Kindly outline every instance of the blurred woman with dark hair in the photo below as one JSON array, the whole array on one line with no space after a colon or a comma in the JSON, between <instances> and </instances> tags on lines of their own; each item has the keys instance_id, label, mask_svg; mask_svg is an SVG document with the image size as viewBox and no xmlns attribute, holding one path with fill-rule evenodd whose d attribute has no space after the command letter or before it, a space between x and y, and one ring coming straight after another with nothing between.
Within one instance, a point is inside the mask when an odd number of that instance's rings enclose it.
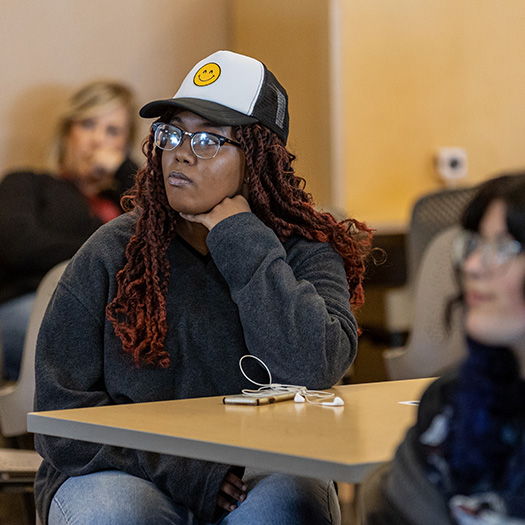
<instances>
[{"instance_id":1,"label":"blurred woman with dark hair","mask_svg":"<svg viewBox=\"0 0 525 525\"><path fill-rule=\"evenodd\" d=\"M41 410L231 394L250 386L238 367L241 356L251 354L266 363L276 382L326 389L340 380L356 355L357 327L350 305L359 306L363 301L361 284L370 243L368 227L354 220L338 222L329 214L317 211L292 167L294 156L287 151L288 121L287 94L271 72L258 60L222 50L196 64L172 99L154 101L141 108L142 117L158 117L144 146L148 164L138 174L134 189L128 200L129 212L100 229L73 259L62 278L42 326L36 357L36 410ZM252 523L340 523L340 514L333 483L195 460L36 435L36 447L44 459L35 484L37 504L42 521L55 524L73 521L96 523ZM261 372L258 381L268 380Z\"/></svg>"},{"instance_id":2,"label":"blurred woman with dark hair","mask_svg":"<svg viewBox=\"0 0 525 525\"><path fill-rule=\"evenodd\" d=\"M410 429L393 462L375 471L363 485L360 503L362 522L371 525L404 523L409 524L525 524L525 187L525 175L507 175L485 182L465 211L462 219L463 231L455 244L455 254L462 288L468 349L468 356L457 370L447 374L432 384L422 397L416 426Z\"/></svg>"}]
</instances>

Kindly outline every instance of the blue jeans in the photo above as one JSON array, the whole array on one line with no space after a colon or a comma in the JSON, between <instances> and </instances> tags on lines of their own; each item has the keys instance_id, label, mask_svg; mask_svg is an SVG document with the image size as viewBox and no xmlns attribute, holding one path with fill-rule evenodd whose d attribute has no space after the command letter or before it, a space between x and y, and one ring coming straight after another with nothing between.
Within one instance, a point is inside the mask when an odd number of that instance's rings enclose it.
<instances>
[{"instance_id":1,"label":"blue jeans","mask_svg":"<svg viewBox=\"0 0 525 525\"><path fill-rule=\"evenodd\" d=\"M185 507L177 504L150 482L119 471L104 471L82 476L69 478L56 492L49 511L49 525L91 524L118 525L206 525ZM238 508L219 520L217 525L309 525L340 524L340 510L333 483L288 475L247 469L243 479L249 486L247 498Z\"/></svg>"},{"instance_id":2,"label":"blue jeans","mask_svg":"<svg viewBox=\"0 0 525 525\"><path fill-rule=\"evenodd\" d=\"M5 379L10 380L15 380L18 378L23 351L25 337L30 316L36 294L32 292L16 298L4 303L0 304L0 335L2 342L3 355L4 359L3 368L3 374Z\"/></svg>"}]
</instances>

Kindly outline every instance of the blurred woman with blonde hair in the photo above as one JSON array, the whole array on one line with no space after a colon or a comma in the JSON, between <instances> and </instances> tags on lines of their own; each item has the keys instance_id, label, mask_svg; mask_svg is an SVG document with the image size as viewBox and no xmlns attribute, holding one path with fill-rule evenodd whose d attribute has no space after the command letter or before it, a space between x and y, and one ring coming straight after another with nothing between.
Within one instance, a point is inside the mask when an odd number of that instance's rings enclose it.
<instances>
[{"instance_id":1,"label":"blurred woman with blonde hair","mask_svg":"<svg viewBox=\"0 0 525 525\"><path fill-rule=\"evenodd\" d=\"M98 81L87 85L74 94L68 101L62 112L56 127L56 136L50 156L50 167L53 172L74 180L86 195L97 195L101 191L120 190L118 198L114 199L118 203L121 191L131 188L136 165L129 166L129 156L136 130L135 114L136 110L132 92L124 85L116 82Z\"/></svg>"},{"instance_id":2,"label":"blurred woman with blonde hair","mask_svg":"<svg viewBox=\"0 0 525 525\"><path fill-rule=\"evenodd\" d=\"M113 81L97 81L85 85L70 97L59 117L50 159L49 173L37 173L33 171L19 171L7 174L0 183L0 322L4 361L4 378L16 381L21 360L24 338L37 287L46 272L61 261L71 258L81 245L98 227L121 214L120 199L123 193L132 186L137 166L130 157L135 130L135 107L133 94L128 87Z\"/></svg>"}]
</instances>

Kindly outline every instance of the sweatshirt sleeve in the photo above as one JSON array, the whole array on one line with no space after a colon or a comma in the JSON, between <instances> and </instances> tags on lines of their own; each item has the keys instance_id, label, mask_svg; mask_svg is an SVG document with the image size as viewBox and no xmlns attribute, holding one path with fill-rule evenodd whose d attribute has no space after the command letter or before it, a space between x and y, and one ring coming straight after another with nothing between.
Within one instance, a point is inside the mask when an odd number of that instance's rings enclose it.
<instances>
[{"instance_id":1,"label":"sweatshirt sleeve","mask_svg":"<svg viewBox=\"0 0 525 525\"><path fill-rule=\"evenodd\" d=\"M329 244L298 240L288 252L272 230L264 225L254 214L248 212L235 215L220 222L208 234L207 243L215 263L229 286L232 298L238 307L248 352L259 358L268 366L274 382L302 385L311 388L326 388L334 385L343 375L355 357L357 345L357 328L355 319L351 311L348 287L342 259Z\"/></svg>"},{"instance_id":2,"label":"sweatshirt sleeve","mask_svg":"<svg viewBox=\"0 0 525 525\"><path fill-rule=\"evenodd\" d=\"M70 288L67 273L71 279L71 267L69 267L53 296L42 324L38 340L35 366L36 380L35 409L39 411L48 410L110 405L116 404L107 389L104 379L104 315L97 315L85 304L84 297L78 297L74 292L78 285ZM54 470L54 476L61 475L64 479L103 470L116 469L153 482L161 490L172 497L174 501L190 508L198 518L206 522L212 522L216 507L216 500L221 482L231 466L167 455L43 435L35 435L35 447L44 459L46 471ZM78 275L89 275L90 293L103 296L103 286L108 277L85 266Z\"/></svg>"}]
</instances>

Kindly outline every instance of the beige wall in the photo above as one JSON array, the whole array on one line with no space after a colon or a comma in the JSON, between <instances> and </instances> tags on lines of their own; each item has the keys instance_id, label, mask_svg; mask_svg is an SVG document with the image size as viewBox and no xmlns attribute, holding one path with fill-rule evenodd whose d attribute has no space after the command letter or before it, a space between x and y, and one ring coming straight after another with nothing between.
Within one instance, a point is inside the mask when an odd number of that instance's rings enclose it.
<instances>
[{"instance_id":1,"label":"beige wall","mask_svg":"<svg viewBox=\"0 0 525 525\"><path fill-rule=\"evenodd\" d=\"M432 159L436 149L443 146L458 146L466 149L470 168L467 183L473 183L503 170L525 168L525 89L525 2L521 0L435 0L423 2L414 0L342 0L344 93L346 135L345 204L347 211L374 224L407 220L412 202L421 194L440 187L440 182L434 172Z\"/></svg>"},{"instance_id":2,"label":"beige wall","mask_svg":"<svg viewBox=\"0 0 525 525\"><path fill-rule=\"evenodd\" d=\"M75 0L16 1L0 0L0 173L26 166L40 166L44 163L57 105L84 82L102 78L116 78L128 83L136 92L138 103L142 104L153 99L172 96L182 79L194 63L217 49L229 46L228 0L90 0L86 2ZM146 132L148 121L141 122L141 138Z\"/></svg>"},{"instance_id":3,"label":"beige wall","mask_svg":"<svg viewBox=\"0 0 525 525\"><path fill-rule=\"evenodd\" d=\"M328 13L328 0L234 0L232 4L231 19L233 49L238 52L254 56L264 62L284 86L289 96L290 128L289 149L297 155L296 172L308 182L306 188L322 206L331 206L332 152L330 146L329 56Z\"/></svg>"},{"instance_id":4,"label":"beige wall","mask_svg":"<svg viewBox=\"0 0 525 525\"><path fill-rule=\"evenodd\" d=\"M525 155L521 140L525 135L525 99L522 92L525 79L525 4L522 0L435 0L424 2L413 0L265 0L258 1L234 0L232 24L234 49L261 57L276 72L290 94L291 130L290 148L298 154L297 167L317 201L377 226L407 223L413 203L421 194L441 188L443 184L433 167L435 154L439 147L462 147L468 153L469 175L461 184L470 185L501 171L525 168ZM330 123L329 115L335 108L336 119ZM338 76L342 85L331 84Z\"/></svg>"}]
</instances>

